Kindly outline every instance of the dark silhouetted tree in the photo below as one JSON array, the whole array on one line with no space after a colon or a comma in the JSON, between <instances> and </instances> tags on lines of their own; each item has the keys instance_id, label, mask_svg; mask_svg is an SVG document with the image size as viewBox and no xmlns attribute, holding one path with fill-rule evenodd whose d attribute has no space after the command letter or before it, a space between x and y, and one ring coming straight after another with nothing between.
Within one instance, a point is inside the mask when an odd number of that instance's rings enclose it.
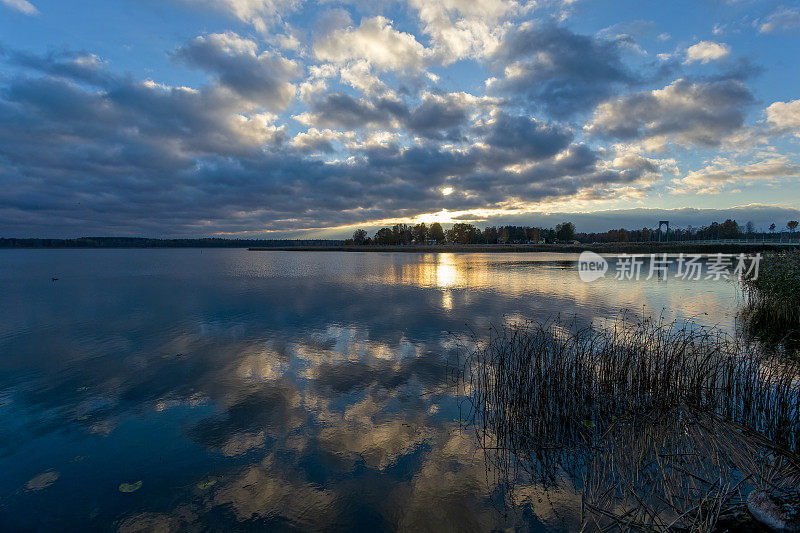
<instances>
[{"instance_id":1,"label":"dark silhouetted tree","mask_svg":"<svg viewBox=\"0 0 800 533\"><path fill-rule=\"evenodd\" d=\"M390 228L382 228L378 230L374 238L375 243L381 245L391 245L396 244L395 236Z\"/></svg>"},{"instance_id":2,"label":"dark silhouetted tree","mask_svg":"<svg viewBox=\"0 0 800 533\"><path fill-rule=\"evenodd\" d=\"M480 234L476 227L474 225L465 223L455 223L451 229L446 232L446 237L449 242L463 244L476 243Z\"/></svg>"},{"instance_id":3,"label":"dark silhouetted tree","mask_svg":"<svg viewBox=\"0 0 800 533\"><path fill-rule=\"evenodd\" d=\"M720 238L735 238L741 235L741 231L736 220L727 219L719 226Z\"/></svg>"},{"instance_id":4,"label":"dark silhouetted tree","mask_svg":"<svg viewBox=\"0 0 800 533\"><path fill-rule=\"evenodd\" d=\"M410 226L406 224L397 224L392 227L392 232L394 236L395 244L409 244L413 241L413 237Z\"/></svg>"},{"instance_id":5,"label":"dark silhouetted tree","mask_svg":"<svg viewBox=\"0 0 800 533\"><path fill-rule=\"evenodd\" d=\"M414 226L411 231L412 231L413 238L416 243L423 244L427 241L429 231L425 223L419 223Z\"/></svg>"},{"instance_id":6,"label":"dark silhouetted tree","mask_svg":"<svg viewBox=\"0 0 800 533\"><path fill-rule=\"evenodd\" d=\"M526 227L525 232L526 240L534 243L538 243L540 239L540 229L535 227Z\"/></svg>"},{"instance_id":7,"label":"dark silhouetted tree","mask_svg":"<svg viewBox=\"0 0 800 533\"><path fill-rule=\"evenodd\" d=\"M505 227L504 227L500 229L498 237L498 242L503 243L508 243L510 238L509 232L507 228Z\"/></svg>"},{"instance_id":8,"label":"dark silhouetted tree","mask_svg":"<svg viewBox=\"0 0 800 533\"><path fill-rule=\"evenodd\" d=\"M569 241L573 240L575 232L575 227L573 223L564 221L566 222L561 223L556 226L556 238L562 241Z\"/></svg>"},{"instance_id":9,"label":"dark silhouetted tree","mask_svg":"<svg viewBox=\"0 0 800 533\"><path fill-rule=\"evenodd\" d=\"M359 245L363 245L366 241L368 236L366 230L360 229L356 229L353 234L353 240L354 244Z\"/></svg>"},{"instance_id":10,"label":"dark silhouetted tree","mask_svg":"<svg viewBox=\"0 0 800 533\"><path fill-rule=\"evenodd\" d=\"M443 229L440 223L435 222L430 226L429 233L429 238L436 241L440 244L445 242L445 234Z\"/></svg>"}]
</instances>

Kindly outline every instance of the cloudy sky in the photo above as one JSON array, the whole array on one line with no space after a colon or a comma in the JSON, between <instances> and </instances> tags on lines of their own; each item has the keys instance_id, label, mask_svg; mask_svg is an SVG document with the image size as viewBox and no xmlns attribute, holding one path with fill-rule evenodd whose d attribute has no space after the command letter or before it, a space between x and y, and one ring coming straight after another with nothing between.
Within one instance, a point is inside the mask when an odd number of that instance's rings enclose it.
<instances>
[{"instance_id":1,"label":"cloudy sky","mask_svg":"<svg viewBox=\"0 0 800 533\"><path fill-rule=\"evenodd\" d=\"M273 237L344 236L358 226L372 228L395 222L547 223L572 216L582 231L622 225L656 225L658 217L695 225L731 215L764 227L773 220L782 227L800 203L800 10L794 2L745 0L642 1L638 0L433 0L317 2L285 0L0 0L0 236L67 236L100 235Z\"/></svg>"}]
</instances>

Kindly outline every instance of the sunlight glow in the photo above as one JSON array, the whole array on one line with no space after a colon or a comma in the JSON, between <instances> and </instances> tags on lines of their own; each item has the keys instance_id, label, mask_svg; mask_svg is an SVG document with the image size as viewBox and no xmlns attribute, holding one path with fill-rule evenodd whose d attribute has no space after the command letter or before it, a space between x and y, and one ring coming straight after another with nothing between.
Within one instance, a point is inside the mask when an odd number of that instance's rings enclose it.
<instances>
[{"instance_id":1,"label":"sunlight glow","mask_svg":"<svg viewBox=\"0 0 800 533\"><path fill-rule=\"evenodd\" d=\"M448 288L454 286L459 282L460 276L459 270L456 263L455 263L453 254L441 254L437 259L437 263L435 268L436 285L441 288Z\"/></svg>"}]
</instances>

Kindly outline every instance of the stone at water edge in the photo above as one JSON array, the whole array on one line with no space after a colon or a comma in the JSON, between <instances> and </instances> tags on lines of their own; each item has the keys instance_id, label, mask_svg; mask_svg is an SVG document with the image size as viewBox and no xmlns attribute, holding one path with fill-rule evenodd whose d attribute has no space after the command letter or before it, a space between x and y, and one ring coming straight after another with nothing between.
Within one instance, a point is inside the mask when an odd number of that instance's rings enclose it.
<instances>
[{"instance_id":1,"label":"stone at water edge","mask_svg":"<svg viewBox=\"0 0 800 533\"><path fill-rule=\"evenodd\" d=\"M749 511L757 521L766 526L773 531L780 532L800 532L800 510L794 505L787 503L765 491L758 490L754 490L747 496L747 506Z\"/></svg>"}]
</instances>

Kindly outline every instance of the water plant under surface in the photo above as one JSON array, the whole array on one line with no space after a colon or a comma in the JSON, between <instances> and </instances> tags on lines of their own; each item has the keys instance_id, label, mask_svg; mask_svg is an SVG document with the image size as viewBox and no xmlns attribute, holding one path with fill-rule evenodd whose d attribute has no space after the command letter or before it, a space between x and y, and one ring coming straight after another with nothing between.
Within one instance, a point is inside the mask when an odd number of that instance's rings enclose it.
<instances>
[{"instance_id":1,"label":"water plant under surface","mask_svg":"<svg viewBox=\"0 0 800 533\"><path fill-rule=\"evenodd\" d=\"M526 323L492 328L486 340L474 342L460 363L460 384L467 408L462 416L483 446L498 488L504 497L513 498L515 481L525 476L545 485L569 484L581 494L583 527L614 527L625 530L687 530L712 531L744 508L746 495L758 489L783 498L794 499L800 475L800 458L796 455L800 442L800 364L792 360L775 360L748 343L716 330L664 322L624 320L605 327L584 327L555 321L544 324Z\"/></svg>"}]
</instances>

